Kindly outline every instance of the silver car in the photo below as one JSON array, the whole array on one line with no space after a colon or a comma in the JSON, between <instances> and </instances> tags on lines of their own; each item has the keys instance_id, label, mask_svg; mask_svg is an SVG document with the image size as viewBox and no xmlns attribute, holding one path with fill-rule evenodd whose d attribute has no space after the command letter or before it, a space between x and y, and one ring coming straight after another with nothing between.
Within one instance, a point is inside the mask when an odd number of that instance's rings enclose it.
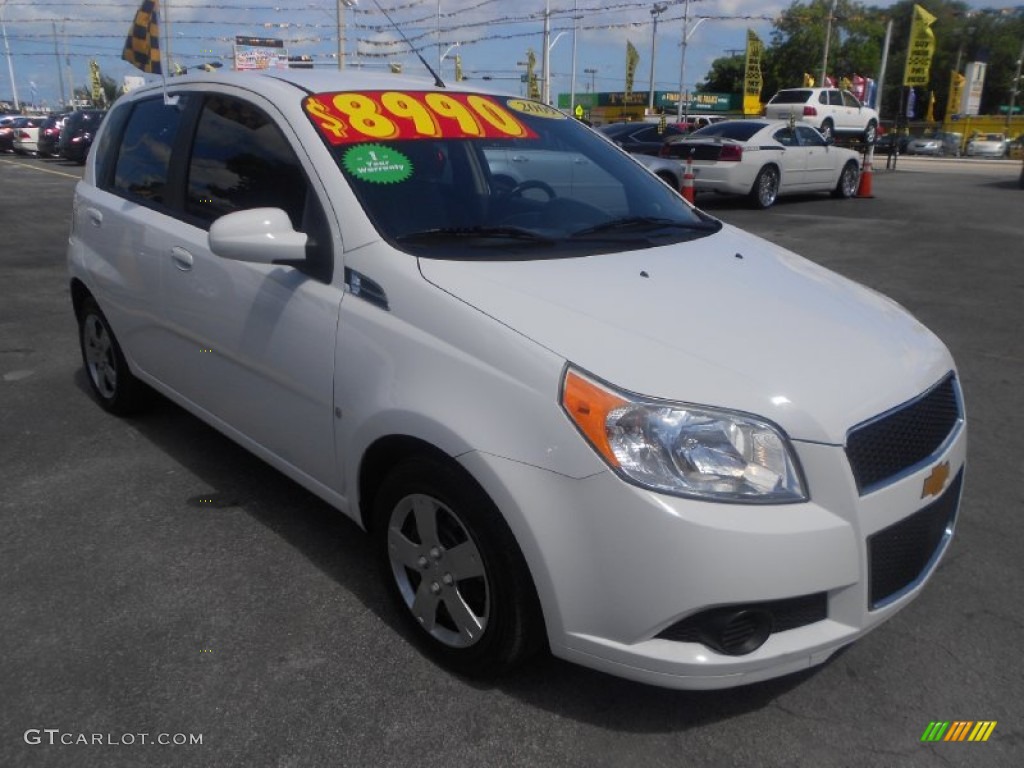
<instances>
[{"instance_id":1,"label":"silver car","mask_svg":"<svg viewBox=\"0 0 1024 768\"><path fill-rule=\"evenodd\" d=\"M1000 133L989 133L987 134L980 134L968 141L966 148L966 155L977 157L1005 157L1008 153L1008 143L1004 135Z\"/></svg>"}]
</instances>

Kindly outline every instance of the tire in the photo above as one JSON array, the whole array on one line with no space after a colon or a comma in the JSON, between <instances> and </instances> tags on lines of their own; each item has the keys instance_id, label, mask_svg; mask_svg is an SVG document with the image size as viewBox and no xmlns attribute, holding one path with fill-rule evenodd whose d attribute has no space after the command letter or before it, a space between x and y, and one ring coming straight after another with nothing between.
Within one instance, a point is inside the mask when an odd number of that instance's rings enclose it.
<instances>
[{"instance_id":1,"label":"tire","mask_svg":"<svg viewBox=\"0 0 1024 768\"><path fill-rule=\"evenodd\" d=\"M877 138L877 124L873 120L868 123L863 135L864 142L869 146L874 144Z\"/></svg>"},{"instance_id":2,"label":"tire","mask_svg":"<svg viewBox=\"0 0 1024 768\"><path fill-rule=\"evenodd\" d=\"M78 318L80 347L84 366L92 393L97 401L106 411L118 415L130 415L138 412L148 405L151 398L151 391L131 373L118 342L107 320L93 297L86 297L82 303Z\"/></svg>"},{"instance_id":3,"label":"tire","mask_svg":"<svg viewBox=\"0 0 1024 768\"><path fill-rule=\"evenodd\" d=\"M543 621L529 571L513 535L492 501L459 466L429 456L407 460L389 473L374 501L373 532L381 566L393 597L418 644L431 656L455 672L471 677L493 677L506 672L526 660L543 645Z\"/></svg>"},{"instance_id":4,"label":"tire","mask_svg":"<svg viewBox=\"0 0 1024 768\"><path fill-rule=\"evenodd\" d=\"M835 138L834 129L834 122L830 119L826 119L822 124L819 130L822 135L826 140Z\"/></svg>"},{"instance_id":5,"label":"tire","mask_svg":"<svg viewBox=\"0 0 1024 768\"><path fill-rule=\"evenodd\" d=\"M835 198L852 198L857 194L860 177L859 169L855 161L849 161L843 168L841 172L836 186L832 193Z\"/></svg>"},{"instance_id":6,"label":"tire","mask_svg":"<svg viewBox=\"0 0 1024 768\"><path fill-rule=\"evenodd\" d=\"M780 181L779 169L773 165L766 165L759 172L749 194L750 203L757 209L766 209L772 206L777 199Z\"/></svg>"}]
</instances>

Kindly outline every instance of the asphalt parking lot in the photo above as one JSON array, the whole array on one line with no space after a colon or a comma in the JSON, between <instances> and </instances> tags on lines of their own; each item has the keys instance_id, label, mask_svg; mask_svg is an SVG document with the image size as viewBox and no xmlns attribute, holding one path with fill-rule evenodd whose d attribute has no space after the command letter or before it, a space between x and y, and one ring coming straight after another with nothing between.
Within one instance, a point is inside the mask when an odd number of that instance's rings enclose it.
<instances>
[{"instance_id":1,"label":"asphalt parking lot","mask_svg":"<svg viewBox=\"0 0 1024 768\"><path fill-rule=\"evenodd\" d=\"M495 686L468 683L437 668L404 639L359 529L321 502L191 416L165 401L145 417L123 422L99 410L86 393L63 264L77 165L2 155L0 164L0 563L0 766L247 766L951 766L1024 765L1023 490L1015 484L1024 454L1022 298L1024 294L1024 191L1016 187L1021 164L900 158L899 171L874 173L874 198L842 201L823 196L783 199L768 211L753 211L730 199L699 200L709 211L887 294L903 304L945 340L959 364L970 425L968 471L957 537L928 589L909 609L820 668L784 679L730 691L691 693L649 688L546 658ZM986 743L921 743L922 733L933 720L998 722Z\"/></svg>"}]
</instances>

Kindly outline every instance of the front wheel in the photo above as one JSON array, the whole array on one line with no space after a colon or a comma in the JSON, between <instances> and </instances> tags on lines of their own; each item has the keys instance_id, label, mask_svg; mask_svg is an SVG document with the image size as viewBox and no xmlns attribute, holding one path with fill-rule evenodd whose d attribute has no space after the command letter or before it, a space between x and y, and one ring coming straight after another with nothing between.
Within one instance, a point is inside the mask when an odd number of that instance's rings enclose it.
<instances>
[{"instance_id":1,"label":"front wheel","mask_svg":"<svg viewBox=\"0 0 1024 768\"><path fill-rule=\"evenodd\" d=\"M841 172L836 186L833 192L833 196L839 198L850 198L857 194L859 184L860 176L856 162L850 161L844 167Z\"/></svg>"},{"instance_id":2,"label":"front wheel","mask_svg":"<svg viewBox=\"0 0 1024 768\"><path fill-rule=\"evenodd\" d=\"M753 206L760 209L766 209L773 205L777 198L780 182L779 168L769 165L762 168L756 178L749 194L749 198Z\"/></svg>"},{"instance_id":3,"label":"front wheel","mask_svg":"<svg viewBox=\"0 0 1024 768\"><path fill-rule=\"evenodd\" d=\"M491 500L460 468L433 458L416 458L399 465L386 479L374 503L374 534L386 579L404 617L417 641L435 658L458 673L476 677L501 674L529 657L543 644L540 612L528 568L512 533Z\"/></svg>"},{"instance_id":4,"label":"front wheel","mask_svg":"<svg viewBox=\"0 0 1024 768\"><path fill-rule=\"evenodd\" d=\"M865 143L869 146L875 143L877 136L877 126L874 121L870 121L865 129L863 137Z\"/></svg>"}]
</instances>

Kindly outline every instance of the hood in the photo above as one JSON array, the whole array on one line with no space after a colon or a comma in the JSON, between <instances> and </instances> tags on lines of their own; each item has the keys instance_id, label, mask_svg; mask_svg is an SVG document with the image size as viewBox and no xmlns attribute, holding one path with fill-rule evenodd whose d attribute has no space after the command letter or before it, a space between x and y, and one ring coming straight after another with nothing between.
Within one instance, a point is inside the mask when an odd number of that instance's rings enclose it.
<instances>
[{"instance_id":1,"label":"hood","mask_svg":"<svg viewBox=\"0 0 1024 768\"><path fill-rule=\"evenodd\" d=\"M691 242L635 251L564 259L506 262L421 260L420 268L426 280L587 371L623 389L651 397L734 409L759 415L777 423L794 439L844 445L848 428L912 398L942 378L954 365L943 343L894 301L760 239L726 225L719 233Z\"/></svg>"}]
</instances>

